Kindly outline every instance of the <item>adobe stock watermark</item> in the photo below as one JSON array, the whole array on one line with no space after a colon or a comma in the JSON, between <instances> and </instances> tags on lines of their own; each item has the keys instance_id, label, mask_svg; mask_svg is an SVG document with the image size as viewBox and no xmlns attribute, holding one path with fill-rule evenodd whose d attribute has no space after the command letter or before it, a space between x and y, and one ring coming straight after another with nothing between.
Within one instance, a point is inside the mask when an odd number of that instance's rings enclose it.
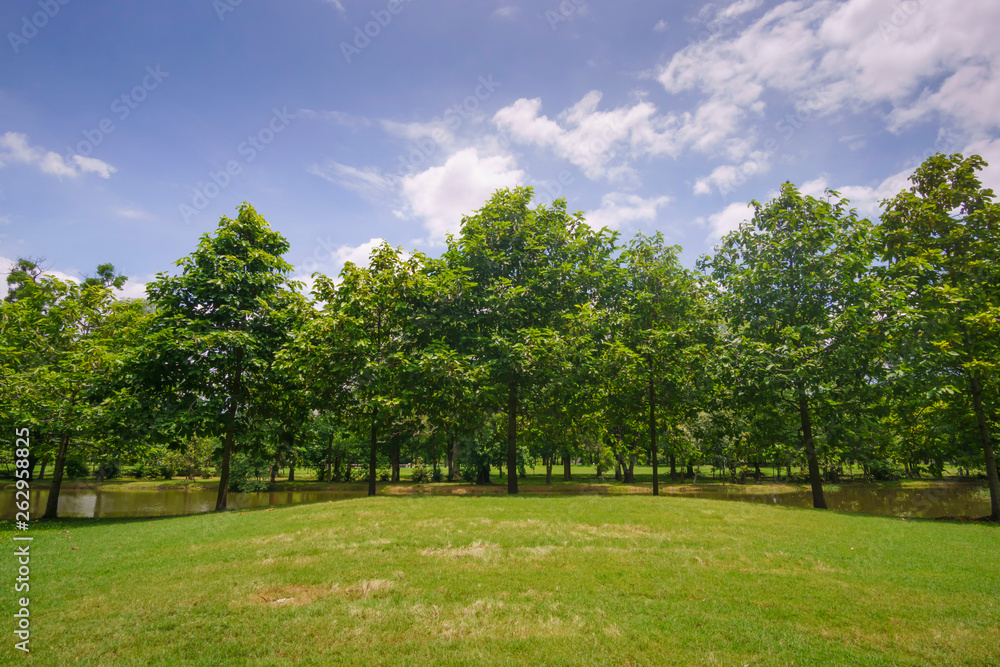
<instances>
[{"instance_id":1,"label":"adobe stock watermark","mask_svg":"<svg viewBox=\"0 0 1000 667\"><path fill-rule=\"evenodd\" d=\"M224 21L227 14L232 12L243 3L243 0L213 0L213 7L220 21Z\"/></svg>"},{"instance_id":2,"label":"adobe stock watermark","mask_svg":"<svg viewBox=\"0 0 1000 667\"><path fill-rule=\"evenodd\" d=\"M568 22L572 17L586 8L587 4L587 0L562 0L555 9L549 9L544 12L544 17L550 26L552 31L557 30L559 23Z\"/></svg>"},{"instance_id":3,"label":"adobe stock watermark","mask_svg":"<svg viewBox=\"0 0 1000 667\"><path fill-rule=\"evenodd\" d=\"M354 58L371 45L372 41L381 35L383 30L389 26L395 17L403 11L404 3L408 3L413 0L389 0L384 9L370 11L373 20L366 22L363 27L357 24L354 28L353 39L351 43L344 41L340 42L339 47L346 61L349 65Z\"/></svg>"},{"instance_id":4,"label":"adobe stock watermark","mask_svg":"<svg viewBox=\"0 0 1000 667\"><path fill-rule=\"evenodd\" d=\"M703 22L703 28L693 35L689 35L687 39L689 46L698 44L725 35L730 27L738 23L737 17L723 12L716 12L714 17L710 20ZM703 18L699 15L699 23Z\"/></svg>"},{"instance_id":5,"label":"adobe stock watermark","mask_svg":"<svg viewBox=\"0 0 1000 667\"><path fill-rule=\"evenodd\" d=\"M889 40L895 38L899 33L901 28L907 24L923 7L922 0L902 0L894 5L892 13L885 18L879 20L878 25L881 34L884 39Z\"/></svg>"},{"instance_id":6,"label":"adobe stock watermark","mask_svg":"<svg viewBox=\"0 0 1000 667\"><path fill-rule=\"evenodd\" d=\"M62 7L68 4L72 0L40 0L37 4L40 10L30 15L22 16L20 29L16 33L12 31L8 32L8 39L15 54L19 53L21 48L29 43L29 41L38 35L60 11Z\"/></svg>"},{"instance_id":7,"label":"adobe stock watermark","mask_svg":"<svg viewBox=\"0 0 1000 667\"><path fill-rule=\"evenodd\" d=\"M138 84L112 101L110 105L110 110L115 116L119 122L125 121L170 74L162 70L160 65L146 67L146 73ZM117 129L114 119L107 116L97 123L96 127L82 131L83 139L74 146L66 146L65 160L71 164L74 155L89 157L100 144Z\"/></svg>"},{"instance_id":8,"label":"adobe stock watermark","mask_svg":"<svg viewBox=\"0 0 1000 667\"><path fill-rule=\"evenodd\" d=\"M280 110L275 108L269 120L256 132L247 136L245 140L240 142L235 149L240 159L229 159L222 170L209 172L207 182L200 182L192 188L193 192L190 203L179 203L179 212L186 225L195 216L206 209L212 200L216 198L232 183L235 178L243 173L244 166L253 162L275 139L281 133L285 130L297 114L289 114L286 107Z\"/></svg>"}]
</instances>

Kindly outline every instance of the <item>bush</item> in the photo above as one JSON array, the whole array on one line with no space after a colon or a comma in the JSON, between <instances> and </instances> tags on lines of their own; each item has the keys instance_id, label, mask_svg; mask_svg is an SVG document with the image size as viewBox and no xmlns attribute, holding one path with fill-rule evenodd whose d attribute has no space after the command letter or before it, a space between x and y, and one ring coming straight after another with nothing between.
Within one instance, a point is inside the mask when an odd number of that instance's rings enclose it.
<instances>
[{"instance_id":1,"label":"bush","mask_svg":"<svg viewBox=\"0 0 1000 667\"><path fill-rule=\"evenodd\" d=\"M266 462L251 458L244 454L240 453L233 456L230 467L228 485L229 491L247 493L268 491L270 487L269 479L267 479L268 467Z\"/></svg>"},{"instance_id":2,"label":"bush","mask_svg":"<svg viewBox=\"0 0 1000 667\"><path fill-rule=\"evenodd\" d=\"M71 478L85 477L89 475L89 470L86 464L80 459L73 457L69 457L65 460L64 469L64 476Z\"/></svg>"},{"instance_id":3,"label":"bush","mask_svg":"<svg viewBox=\"0 0 1000 667\"><path fill-rule=\"evenodd\" d=\"M431 482L431 470L426 465L418 464L412 470L412 480L414 483L421 484Z\"/></svg>"},{"instance_id":4,"label":"bush","mask_svg":"<svg viewBox=\"0 0 1000 667\"><path fill-rule=\"evenodd\" d=\"M109 460L104 463L104 479L107 480L115 479L121 476L122 470L119 460Z\"/></svg>"},{"instance_id":5,"label":"bush","mask_svg":"<svg viewBox=\"0 0 1000 667\"><path fill-rule=\"evenodd\" d=\"M895 466L891 461L884 460L868 461L867 466L869 476L874 480L879 481L891 481L900 479L901 476Z\"/></svg>"},{"instance_id":6,"label":"bush","mask_svg":"<svg viewBox=\"0 0 1000 667\"><path fill-rule=\"evenodd\" d=\"M166 480L172 479L174 472L171 466L159 466L159 474Z\"/></svg>"},{"instance_id":7,"label":"bush","mask_svg":"<svg viewBox=\"0 0 1000 667\"><path fill-rule=\"evenodd\" d=\"M463 481L469 484L476 484L479 478L479 467L478 463L470 462L463 462L460 467L460 474Z\"/></svg>"},{"instance_id":8,"label":"bush","mask_svg":"<svg viewBox=\"0 0 1000 667\"><path fill-rule=\"evenodd\" d=\"M442 468L438 467L433 469L431 481L437 483L442 482L443 478L441 470Z\"/></svg>"},{"instance_id":9,"label":"bush","mask_svg":"<svg viewBox=\"0 0 1000 667\"><path fill-rule=\"evenodd\" d=\"M391 480L391 469L388 467L379 467L376 471L376 478L378 481L387 482Z\"/></svg>"}]
</instances>

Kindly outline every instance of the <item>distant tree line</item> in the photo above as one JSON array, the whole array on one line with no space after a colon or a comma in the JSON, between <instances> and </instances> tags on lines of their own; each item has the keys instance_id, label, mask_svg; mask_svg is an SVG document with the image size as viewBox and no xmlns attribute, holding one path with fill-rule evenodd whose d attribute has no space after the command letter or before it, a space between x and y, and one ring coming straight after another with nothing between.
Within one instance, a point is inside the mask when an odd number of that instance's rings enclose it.
<instances>
[{"instance_id":1,"label":"distant tree line","mask_svg":"<svg viewBox=\"0 0 1000 667\"><path fill-rule=\"evenodd\" d=\"M907 189L883 202L879 220L862 219L835 190L812 198L787 182L769 203L753 202L746 221L689 270L661 234L637 235L626 243L608 229L595 230L563 200L535 205L531 188L502 189L463 221L439 258L381 244L363 267L348 262L337 278L316 274L311 300L283 258L289 243L247 203L205 237L173 274L159 273L142 301L114 297L126 279L107 264L78 285L49 276L39 261L25 258L10 268L7 297L0 308L0 420L9 434L15 426L32 428L32 457L52 471L47 516L56 516L60 485L70 467L86 462L102 477L119 474L121 462L151 464L153 473L195 475L214 465L221 476L216 509L226 509L229 489L251 489L283 468L312 467L323 481L366 479L373 495L378 480L398 481L401 464L419 461L419 477L489 483L496 467L513 494L526 467L542 464L550 481L555 467L568 479L572 460L584 460L628 483L638 462L653 466L653 493L658 493L662 465L675 480L706 464L737 481L760 474L761 465L810 482L815 507L825 507L823 485L854 469L876 479L896 468L939 475L947 464L988 479L992 519L1000 522L1000 493L992 433L997 429L1000 346L1000 207L976 175L986 165L980 157L936 154L914 171Z\"/></svg>"}]
</instances>

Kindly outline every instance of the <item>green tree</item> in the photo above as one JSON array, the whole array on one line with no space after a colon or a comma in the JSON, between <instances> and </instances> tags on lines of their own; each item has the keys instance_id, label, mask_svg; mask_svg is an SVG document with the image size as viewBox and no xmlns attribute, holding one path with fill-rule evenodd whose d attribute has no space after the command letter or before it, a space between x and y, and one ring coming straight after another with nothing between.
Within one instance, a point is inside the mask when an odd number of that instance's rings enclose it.
<instances>
[{"instance_id":1,"label":"green tree","mask_svg":"<svg viewBox=\"0 0 1000 667\"><path fill-rule=\"evenodd\" d=\"M33 288L21 291L17 300L3 303L0 318L0 356L4 381L4 409L8 420L31 426L38 437L33 439L44 443L50 434L59 440L54 456L55 464L44 518L57 518L60 493L67 457L76 441L104 439L99 427L108 409L108 388L125 355L141 336L140 322L146 313L140 301L118 301L103 282L93 282L81 285L47 276L30 283Z\"/></svg>"},{"instance_id":2,"label":"green tree","mask_svg":"<svg viewBox=\"0 0 1000 667\"><path fill-rule=\"evenodd\" d=\"M884 204L881 229L882 257L888 264L887 272L899 292L908 297L899 315L906 324L912 343L902 354L911 372L936 375L937 392L942 396L962 396L973 412L984 457L991 498L991 521L1000 522L1000 491L992 432L997 414L996 380L1000 353L1000 204L994 201L994 191L983 187L976 173L988 166L980 156L944 155L939 153L927 159L910 178L912 186Z\"/></svg>"},{"instance_id":3,"label":"green tree","mask_svg":"<svg viewBox=\"0 0 1000 667\"><path fill-rule=\"evenodd\" d=\"M529 187L499 190L474 214L463 218L460 238L449 240L450 248L465 269L472 285L465 298L466 313L471 325L462 347L486 365L496 402L503 404L507 419L507 461L508 493L517 494L517 422L522 392L533 376L525 354L531 349L529 331L548 329L558 332L563 315L596 298L601 276L614 249L614 234L603 230L595 232L585 222L581 213L568 214L564 199L530 208L533 192Z\"/></svg>"},{"instance_id":4,"label":"green tree","mask_svg":"<svg viewBox=\"0 0 1000 667\"><path fill-rule=\"evenodd\" d=\"M818 406L844 397L837 388L874 372L871 336L865 335L875 316L877 286L870 272L874 252L871 224L847 207L849 202L831 190L823 200L801 195L792 183L784 183L778 196L766 205L752 202L755 211L752 221L726 236L713 257L701 260L722 288L714 302L727 326L732 363L730 374L736 399L751 405L783 400L797 411L800 424L800 444L806 455L815 508L825 508L813 420Z\"/></svg>"},{"instance_id":5,"label":"green tree","mask_svg":"<svg viewBox=\"0 0 1000 667\"><path fill-rule=\"evenodd\" d=\"M339 284L324 275L317 275L314 292L325 305L323 312L304 328L284 356L284 363L293 367L312 396L313 404L327 410L344 412L357 432L367 432L369 445L369 495L375 495L379 428L389 426L404 400L405 384L400 381L401 374L414 348L413 321L411 317L414 291L423 258L419 255L405 257L401 250L384 243L372 251L367 268L348 262L342 271Z\"/></svg>"},{"instance_id":6,"label":"green tree","mask_svg":"<svg viewBox=\"0 0 1000 667\"><path fill-rule=\"evenodd\" d=\"M223 448L216 511L227 509L229 468L237 436L248 427L250 414L266 397L273 357L292 333L287 326L288 310L300 298L293 292L299 286L286 278L292 267L281 258L289 244L247 203L241 204L236 219L222 217L215 233L202 235L196 251L175 263L182 268L179 276L161 273L146 287L150 302L156 307L156 318L140 355L138 374L148 395L161 397L160 404L174 419L183 419L182 430L189 435L223 436Z\"/></svg>"},{"instance_id":7,"label":"green tree","mask_svg":"<svg viewBox=\"0 0 1000 667\"><path fill-rule=\"evenodd\" d=\"M653 495L659 495L658 451L657 425L665 417L671 431L675 430L694 405L689 399L694 385L694 374L697 368L704 366L702 352L708 337L707 322L700 282L696 275L682 267L679 260L680 246L666 246L662 233L649 237L638 234L622 255L625 272L619 331L619 339L624 347L619 356L636 367L634 375L643 378L646 390L650 460L653 470ZM672 455L671 474L675 473ZM658 395L663 400L657 405Z\"/></svg>"}]
</instances>

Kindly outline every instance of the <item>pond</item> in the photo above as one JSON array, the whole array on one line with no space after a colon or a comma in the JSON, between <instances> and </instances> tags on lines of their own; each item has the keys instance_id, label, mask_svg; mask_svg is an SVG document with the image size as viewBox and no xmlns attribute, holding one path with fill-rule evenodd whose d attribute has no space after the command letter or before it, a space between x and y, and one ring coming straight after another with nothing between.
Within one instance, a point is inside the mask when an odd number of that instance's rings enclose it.
<instances>
[{"instance_id":1,"label":"pond","mask_svg":"<svg viewBox=\"0 0 1000 667\"><path fill-rule=\"evenodd\" d=\"M833 510L884 516L935 518L949 516L983 517L989 514L989 492L985 486L960 483L946 483L927 488L883 488L867 486L835 486L824 489L828 507ZM59 513L63 517L151 517L205 513L215 509L216 490L102 490L83 488L66 488L61 492ZM761 487L734 485L706 484L686 487L664 487L668 494L704 498L803 507L812 507L811 493L808 488L766 493ZM289 491L258 493L229 493L229 509L245 509L293 504L331 501L366 496L366 489L351 490ZM0 519L14 519L14 491L10 487L0 492ZM31 492L31 517L36 518L43 514L48 493L46 489Z\"/></svg>"},{"instance_id":2,"label":"pond","mask_svg":"<svg viewBox=\"0 0 1000 667\"><path fill-rule=\"evenodd\" d=\"M105 490L64 488L60 493L59 504L59 517L81 517L90 518L174 516L210 512L216 507L217 491L159 490ZM288 491L257 493L229 493L227 506L231 509L245 509L292 504L321 502L366 496L365 490L357 491ZM31 518L39 518L44 512L48 496L48 490L37 490L30 493ZM13 519L15 514L14 501L14 490L0 490L0 518Z\"/></svg>"},{"instance_id":3,"label":"pond","mask_svg":"<svg viewBox=\"0 0 1000 667\"><path fill-rule=\"evenodd\" d=\"M986 486L963 483L947 483L936 486L921 488L883 488L868 486L833 486L823 489L828 508L832 510L892 517L930 518L966 516L977 518L990 515L989 491ZM706 485L701 487L686 487L681 493L686 496L803 507L812 507L812 494L808 488L770 493L762 493L752 485Z\"/></svg>"}]
</instances>

